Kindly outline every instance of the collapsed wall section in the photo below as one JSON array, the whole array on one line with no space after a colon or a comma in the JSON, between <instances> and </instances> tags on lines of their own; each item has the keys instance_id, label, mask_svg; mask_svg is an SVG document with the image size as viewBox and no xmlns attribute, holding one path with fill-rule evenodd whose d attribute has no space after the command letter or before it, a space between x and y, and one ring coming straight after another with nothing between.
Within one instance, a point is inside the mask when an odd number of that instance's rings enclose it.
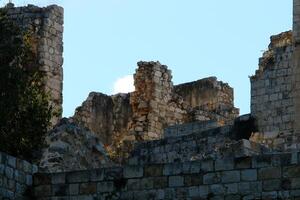
<instances>
[{"instance_id":1,"label":"collapsed wall section","mask_svg":"<svg viewBox=\"0 0 300 200\"><path fill-rule=\"evenodd\" d=\"M43 8L41 8L31 5L24 7L16 7L12 4L8 4L5 8L1 8L7 10L7 16L11 19L24 31L29 33L34 39L36 43L35 45L35 49L38 61L36 66L44 75L45 83L45 91L50 94L50 104L53 108L54 116L51 120L52 124L56 124L62 115L62 99L63 67L62 69L63 61L63 56L62 58L63 50L63 8L55 5L50 6ZM26 67L32 67L31 65Z\"/></svg>"},{"instance_id":2,"label":"collapsed wall section","mask_svg":"<svg viewBox=\"0 0 300 200\"><path fill-rule=\"evenodd\" d=\"M293 52L293 39L292 32L288 31L271 37L271 42L268 49L259 60L259 68L256 72L255 75L250 78L251 84L251 113L256 118L259 131L262 132L275 132L292 133L294 129L294 123L295 111L293 95L294 86L293 79L293 62L292 58Z\"/></svg>"}]
</instances>

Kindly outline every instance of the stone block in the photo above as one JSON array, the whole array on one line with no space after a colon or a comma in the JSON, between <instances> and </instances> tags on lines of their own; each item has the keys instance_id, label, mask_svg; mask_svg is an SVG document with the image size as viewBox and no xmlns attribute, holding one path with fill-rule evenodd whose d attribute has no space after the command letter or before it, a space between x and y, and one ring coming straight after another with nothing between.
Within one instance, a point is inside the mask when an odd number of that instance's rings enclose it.
<instances>
[{"instance_id":1,"label":"stone block","mask_svg":"<svg viewBox=\"0 0 300 200\"><path fill-rule=\"evenodd\" d=\"M203 179L202 175L198 174L194 174L196 175L185 175L184 178L184 185L187 186L198 186L202 184L203 180Z\"/></svg>"},{"instance_id":2,"label":"stone block","mask_svg":"<svg viewBox=\"0 0 300 200\"><path fill-rule=\"evenodd\" d=\"M292 178L291 181L291 189L300 189L300 178Z\"/></svg>"},{"instance_id":3,"label":"stone block","mask_svg":"<svg viewBox=\"0 0 300 200\"><path fill-rule=\"evenodd\" d=\"M79 195L79 184L70 184L69 187L69 194L72 195Z\"/></svg>"},{"instance_id":4,"label":"stone block","mask_svg":"<svg viewBox=\"0 0 300 200\"><path fill-rule=\"evenodd\" d=\"M220 183L221 181L221 177L220 173L216 172L218 173L208 173L203 176L203 183L206 184L213 184Z\"/></svg>"},{"instance_id":5,"label":"stone block","mask_svg":"<svg viewBox=\"0 0 300 200\"><path fill-rule=\"evenodd\" d=\"M144 179L140 179L140 189L145 190L149 190L154 188L154 183L153 178L142 178Z\"/></svg>"},{"instance_id":6,"label":"stone block","mask_svg":"<svg viewBox=\"0 0 300 200\"><path fill-rule=\"evenodd\" d=\"M101 182L97 184L97 193L105 193L114 191L115 187L114 189L114 183L111 181L107 181L109 182Z\"/></svg>"},{"instance_id":7,"label":"stone block","mask_svg":"<svg viewBox=\"0 0 300 200\"><path fill-rule=\"evenodd\" d=\"M214 170L214 161L212 160L205 160L201 162L201 171L204 172L210 172Z\"/></svg>"},{"instance_id":8,"label":"stone block","mask_svg":"<svg viewBox=\"0 0 300 200\"><path fill-rule=\"evenodd\" d=\"M261 155L257 157L253 157L252 163L252 167L255 168L259 168L268 167L272 166L272 155Z\"/></svg>"},{"instance_id":9,"label":"stone block","mask_svg":"<svg viewBox=\"0 0 300 200\"><path fill-rule=\"evenodd\" d=\"M51 183L54 184L65 184L66 182L66 174L64 173L55 173L57 174L52 174L51 179Z\"/></svg>"},{"instance_id":10,"label":"stone block","mask_svg":"<svg viewBox=\"0 0 300 200\"><path fill-rule=\"evenodd\" d=\"M240 200L241 198L241 196L239 195L226 195L225 198L225 200Z\"/></svg>"},{"instance_id":11,"label":"stone block","mask_svg":"<svg viewBox=\"0 0 300 200\"><path fill-rule=\"evenodd\" d=\"M13 179L14 177L14 169L10 167L6 166L5 169L5 176L10 179Z\"/></svg>"},{"instance_id":12,"label":"stone block","mask_svg":"<svg viewBox=\"0 0 300 200\"><path fill-rule=\"evenodd\" d=\"M112 168L108 168L104 169L104 180L113 180L118 179L122 177L123 177L123 172L124 174L123 168L119 167L116 167ZM127 173L129 172L128 170ZM134 168L133 169L134 171Z\"/></svg>"},{"instance_id":13,"label":"stone block","mask_svg":"<svg viewBox=\"0 0 300 200\"><path fill-rule=\"evenodd\" d=\"M142 166L125 166L124 169L124 178L138 178L143 177L143 175L144 171Z\"/></svg>"},{"instance_id":14,"label":"stone block","mask_svg":"<svg viewBox=\"0 0 300 200\"><path fill-rule=\"evenodd\" d=\"M14 179L18 182L22 184L25 184L26 182L26 174L24 172L17 170L15 170L14 173Z\"/></svg>"},{"instance_id":15,"label":"stone block","mask_svg":"<svg viewBox=\"0 0 300 200\"><path fill-rule=\"evenodd\" d=\"M200 196L199 187L194 187L196 186L192 187L189 187L189 197L193 198L194 197L199 197Z\"/></svg>"},{"instance_id":16,"label":"stone block","mask_svg":"<svg viewBox=\"0 0 300 200\"><path fill-rule=\"evenodd\" d=\"M226 170L230 170L234 169L234 162L232 158L227 158L223 159L217 159L215 162L215 170L218 171Z\"/></svg>"},{"instance_id":17,"label":"stone block","mask_svg":"<svg viewBox=\"0 0 300 200\"><path fill-rule=\"evenodd\" d=\"M55 196L65 196L69 195L69 187L67 185L63 184L58 184L56 185L52 185L52 195Z\"/></svg>"},{"instance_id":18,"label":"stone block","mask_svg":"<svg viewBox=\"0 0 300 200\"><path fill-rule=\"evenodd\" d=\"M16 158L11 156L7 156L7 163L9 167L10 165L10 167L15 169L16 167Z\"/></svg>"},{"instance_id":19,"label":"stone block","mask_svg":"<svg viewBox=\"0 0 300 200\"><path fill-rule=\"evenodd\" d=\"M271 191L273 192L263 192L262 195L262 199L277 199L278 195L276 191Z\"/></svg>"},{"instance_id":20,"label":"stone block","mask_svg":"<svg viewBox=\"0 0 300 200\"><path fill-rule=\"evenodd\" d=\"M23 171L26 173L32 173L32 166L29 162L25 161L22 162L23 164L22 163L23 167Z\"/></svg>"},{"instance_id":21,"label":"stone block","mask_svg":"<svg viewBox=\"0 0 300 200\"><path fill-rule=\"evenodd\" d=\"M178 175L182 173L182 165L179 163L173 163L171 164L166 164L164 167L163 171L163 175Z\"/></svg>"},{"instance_id":22,"label":"stone block","mask_svg":"<svg viewBox=\"0 0 300 200\"><path fill-rule=\"evenodd\" d=\"M127 182L127 190L140 190L140 179L129 179Z\"/></svg>"},{"instance_id":23,"label":"stone block","mask_svg":"<svg viewBox=\"0 0 300 200\"><path fill-rule=\"evenodd\" d=\"M209 187L207 186L201 185L203 186L199 186L199 197L207 197L209 193Z\"/></svg>"},{"instance_id":24,"label":"stone block","mask_svg":"<svg viewBox=\"0 0 300 200\"><path fill-rule=\"evenodd\" d=\"M270 167L266 168L262 168L258 170L258 178L259 180L263 180L272 179L281 178L281 168L279 167Z\"/></svg>"},{"instance_id":25,"label":"stone block","mask_svg":"<svg viewBox=\"0 0 300 200\"><path fill-rule=\"evenodd\" d=\"M168 177L154 177L153 180L154 188L156 189L167 188L168 186Z\"/></svg>"},{"instance_id":26,"label":"stone block","mask_svg":"<svg viewBox=\"0 0 300 200\"><path fill-rule=\"evenodd\" d=\"M247 169L251 168L252 164L252 158L250 157L241 157L239 158L235 158L234 163L235 161L235 168L240 169Z\"/></svg>"},{"instance_id":27,"label":"stone block","mask_svg":"<svg viewBox=\"0 0 300 200\"><path fill-rule=\"evenodd\" d=\"M5 171L5 165L4 164L0 164L0 175L3 175Z\"/></svg>"},{"instance_id":28,"label":"stone block","mask_svg":"<svg viewBox=\"0 0 300 200\"><path fill-rule=\"evenodd\" d=\"M104 179L104 169L93 169L95 170L91 170L90 175L90 179L92 182L103 181Z\"/></svg>"},{"instance_id":29,"label":"stone block","mask_svg":"<svg viewBox=\"0 0 300 200\"><path fill-rule=\"evenodd\" d=\"M234 183L230 184L225 184L224 186L226 195L227 194L238 194L238 184L237 183Z\"/></svg>"},{"instance_id":30,"label":"stone block","mask_svg":"<svg viewBox=\"0 0 300 200\"><path fill-rule=\"evenodd\" d=\"M35 186L44 185L50 185L51 183L51 176L48 174L44 174L38 173L40 174L35 174L33 178L34 178L33 181L34 179L34 184Z\"/></svg>"},{"instance_id":31,"label":"stone block","mask_svg":"<svg viewBox=\"0 0 300 200\"><path fill-rule=\"evenodd\" d=\"M169 187L180 187L184 186L184 178L181 176L170 176L169 179Z\"/></svg>"},{"instance_id":32,"label":"stone block","mask_svg":"<svg viewBox=\"0 0 300 200\"><path fill-rule=\"evenodd\" d=\"M88 182L90 179L90 175L88 171L78 171L74 172L70 172L66 174L66 179L67 183L81 183Z\"/></svg>"},{"instance_id":33,"label":"stone block","mask_svg":"<svg viewBox=\"0 0 300 200\"><path fill-rule=\"evenodd\" d=\"M293 165L295 166L283 167L283 177L290 178L295 178L300 177L300 166L298 165Z\"/></svg>"},{"instance_id":34,"label":"stone block","mask_svg":"<svg viewBox=\"0 0 300 200\"><path fill-rule=\"evenodd\" d=\"M153 177L162 176L163 174L163 165L148 165L150 166L145 166L144 171L145 169L145 176L149 177Z\"/></svg>"},{"instance_id":35,"label":"stone block","mask_svg":"<svg viewBox=\"0 0 300 200\"><path fill-rule=\"evenodd\" d=\"M91 194L96 194L97 192L97 183L84 183L80 184L80 194L84 195Z\"/></svg>"},{"instance_id":36,"label":"stone block","mask_svg":"<svg viewBox=\"0 0 300 200\"><path fill-rule=\"evenodd\" d=\"M43 185L39 186L36 186L34 189L34 193L35 197L40 197L51 196L52 192L51 194L51 185Z\"/></svg>"},{"instance_id":37,"label":"stone block","mask_svg":"<svg viewBox=\"0 0 300 200\"><path fill-rule=\"evenodd\" d=\"M209 188L210 188L210 192L214 195L223 195L225 193L225 189L223 185L219 184L212 184L214 185L210 185Z\"/></svg>"},{"instance_id":38,"label":"stone block","mask_svg":"<svg viewBox=\"0 0 300 200\"><path fill-rule=\"evenodd\" d=\"M250 183L248 182L242 182L238 184L238 186L239 194L244 195L252 194L251 193L252 191L251 190Z\"/></svg>"},{"instance_id":39,"label":"stone block","mask_svg":"<svg viewBox=\"0 0 300 200\"><path fill-rule=\"evenodd\" d=\"M247 170L242 170L241 173L241 180L244 181L256 181L257 179L257 170L255 169L249 169Z\"/></svg>"},{"instance_id":40,"label":"stone block","mask_svg":"<svg viewBox=\"0 0 300 200\"><path fill-rule=\"evenodd\" d=\"M269 180L263 181L263 191L274 191L281 190L281 181L280 179L277 179L273 180Z\"/></svg>"},{"instance_id":41,"label":"stone block","mask_svg":"<svg viewBox=\"0 0 300 200\"><path fill-rule=\"evenodd\" d=\"M194 173L198 174L200 172L201 168L201 163L199 162L192 162L190 168L190 173Z\"/></svg>"},{"instance_id":42,"label":"stone block","mask_svg":"<svg viewBox=\"0 0 300 200\"><path fill-rule=\"evenodd\" d=\"M222 184L223 183L230 183L239 182L241 178L240 177L240 171L225 171L221 173Z\"/></svg>"}]
</instances>

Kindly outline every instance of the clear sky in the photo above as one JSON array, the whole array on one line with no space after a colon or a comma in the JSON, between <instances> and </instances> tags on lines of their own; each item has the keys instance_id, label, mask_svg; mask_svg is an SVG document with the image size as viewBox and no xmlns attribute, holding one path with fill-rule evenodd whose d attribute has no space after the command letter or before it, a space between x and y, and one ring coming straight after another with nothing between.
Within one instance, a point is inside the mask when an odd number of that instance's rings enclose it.
<instances>
[{"instance_id":1,"label":"clear sky","mask_svg":"<svg viewBox=\"0 0 300 200\"><path fill-rule=\"evenodd\" d=\"M292 0L167 0L34 0L12 0L17 6L29 3L41 6L55 3L64 7L65 11L64 56L64 116L73 115L75 108L80 105L87 97L90 91L94 91L111 94L117 91L132 89L130 76L135 72L137 62L141 60L149 61L153 60L169 66L172 71L174 84L187 82L210 76L217 76L220 81L228 82L235 90L235 105L240 108L242 114L250 112L250 85L248 76L253 75L257 67L259 58L268 45L270 36L291 29L292 25ZM4 5L4 0L0 0L0 4Z\"/></svg>"}]
</instances>

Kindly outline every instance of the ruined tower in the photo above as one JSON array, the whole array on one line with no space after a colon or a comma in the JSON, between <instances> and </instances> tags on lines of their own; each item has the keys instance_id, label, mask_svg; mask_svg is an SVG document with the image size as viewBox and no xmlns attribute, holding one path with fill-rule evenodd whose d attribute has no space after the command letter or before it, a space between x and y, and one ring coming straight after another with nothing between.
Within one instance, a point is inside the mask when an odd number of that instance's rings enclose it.
<instances>
[{"instance_id":1,"label":"ruined tower","mask_svg":"<svg viewBox=\"0 0 300 200\"><path fill-rule=\"evenodd\" d=\"M11 2L4 8L7 12L7 16L12 20L22 29L32 35L36 43L36 48L38 63L38 69L44 74L45 86L45 90L50 94L50 104L53 108L53 113L54 115L50 122L54 125L62 116L62 103L63 73L63 67L62 69L63 61L63 8L54 5L42 8L31 5L24 7L15 7Z\"/></svg>"}]
</instances>

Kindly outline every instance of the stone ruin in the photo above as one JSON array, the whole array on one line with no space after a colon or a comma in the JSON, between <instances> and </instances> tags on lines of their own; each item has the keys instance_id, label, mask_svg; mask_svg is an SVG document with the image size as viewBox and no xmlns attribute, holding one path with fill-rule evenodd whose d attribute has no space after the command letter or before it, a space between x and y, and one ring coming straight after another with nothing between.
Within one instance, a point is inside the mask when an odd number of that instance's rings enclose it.
<instances>
[{"instance_id":1,"label":"stone ruin","mask_svg":"<svg viewBox=\"0 0 300 200\"><path fill-rule=\"evenodd\" d=\"M77 199L198 199L300 199L300 142L299 137L300 101L299 97L300 83L300 0L294 0L293 30L273 36L268 49L259 60L259 68L251 78L251 114L239 116L239 110L235 108L233 90L229 85L211 77L188 83L173 86L171 72L168 67L157 62L139 62L134 78L135 91L128 94L118 94L110 96L92 91L70 119L61 119L59 114L52 120L54 127L47 135L40 163L31 164L0 152L0 199L38 199L42 200ZM45 72L45 89L51 91L51 102L57 110L61 110L62 72L62 39L63 9L57 6L42 8L31 6L16 8L9 4L8 9L8 16L19 24L22 28L33 30L37 39L41 71Z\"/></svg>"},{"instance_id":2,"label":"stone ruin","mask_svg":"<svg viewBox=\"0 0 300 200\"><path fill-rule=\"evenodd\" d=\"M233 123L234 119L239 116L239 109L235 108L233 104L233 90L229 85L219 81L214 77L207 78L194 82L173 86L171 72L166 66L162 65L158 62L138 62L138 68L134 76L135 92L128 94L120 94L109 96L99 93L92 92L82 106L78 107L72 119L76 123L86 127L98 135L108 148L109 151L116 151L117 145L128 144L133 144L139 141L144 141L162 139L164 136L164 129L170 126L197 121L202 122L207 122L214 121L217 126ZM122 146L118 153L131 151L133 148ZM121 157L127 157L122 154Z\"/></svg>"}]
</instances>

